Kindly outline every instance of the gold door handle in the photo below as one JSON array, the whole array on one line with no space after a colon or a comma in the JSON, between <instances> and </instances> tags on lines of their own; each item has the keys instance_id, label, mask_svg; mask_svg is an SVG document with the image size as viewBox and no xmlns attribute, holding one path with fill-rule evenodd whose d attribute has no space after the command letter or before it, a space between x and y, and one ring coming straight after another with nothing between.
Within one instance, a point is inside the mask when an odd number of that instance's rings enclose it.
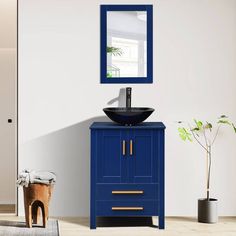
<instances>
[{"instance_id":1,"label":"gold door handle","mask_svg":"<svg viewBox=\"0 0 236 236\"><path fill-rule=\"evenodd\" d=\"M123 156L126 155L126 141L124 139L122 142L122 152Z\"/></svg>"},{"instance_id":2,"label":"gold door handle","mask_svg":"<svg viewBox=\"0 0 236 236\"><path fill-rule=\"evenodd\" d=\"M130 154L132 157L133 153L133 142L134 141L130 140Z\"/></svg>"},{"instance_id":3,"label":"gold door handle","mask_svg":"<svg viewBox=\"0 0 236 236\"><path fill-rule=\"evenodd\" d=\"M145 208L141 207L112 207L112 210L117 211L130 210L137 211L141 211Z\"/></svg>"},{"instance_id":4,"label":"gold door handle","mask_svg":"<svg viewBox=\"0 0 236 236\"><path fill-rule=\"evenodd\" d=\"M142 194L145 192L142 190L133 190L135 191L131 190L120 190L122 191L118 190L114 190L113 189L112 194Z\"/></svg>"}]
</instances>

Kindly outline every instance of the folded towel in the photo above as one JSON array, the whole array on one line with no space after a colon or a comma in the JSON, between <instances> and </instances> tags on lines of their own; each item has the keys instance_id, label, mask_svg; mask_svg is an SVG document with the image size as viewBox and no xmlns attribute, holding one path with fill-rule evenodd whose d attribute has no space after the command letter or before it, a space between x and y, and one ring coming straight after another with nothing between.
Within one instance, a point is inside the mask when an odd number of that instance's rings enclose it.
<instances>
[{"instance_id":1,"label":"folded towel","mask_svg":"<svg viewBox=\"0 0 236 236\"><path fill-rule=\"evenodd\" d=\"M20 173L17 181L17 185L20 186L24 186L29 187L27 186L31 183L37 183L44 184L48 185L55 184L56 180L56 176L55 173L47 171L37 171L33 170L29 171L30 170L25 170Z\"/></svg>"}]
</instances>

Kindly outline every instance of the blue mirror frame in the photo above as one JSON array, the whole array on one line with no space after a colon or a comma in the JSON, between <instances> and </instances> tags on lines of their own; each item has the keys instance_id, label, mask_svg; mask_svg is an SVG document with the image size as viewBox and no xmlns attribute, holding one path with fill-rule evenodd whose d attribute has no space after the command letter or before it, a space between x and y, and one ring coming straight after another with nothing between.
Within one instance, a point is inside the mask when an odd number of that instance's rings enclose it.
<instances>
[{"instance_id":1,"label":"blue mirror frame","mask_svg":"<svg viewBox=\"0 0 236 236\"><path fill-rule=\"evenodd\" d=\"M153 83L153 9L152 5L101 5L100 8L100 65L100 78L101 83L121 83L119 84L128 83ZM107 50L106 52L107 44L107 11L146 11L147 13L147 77L131 77L107 78Z\"/></svg>"}]
</instances>

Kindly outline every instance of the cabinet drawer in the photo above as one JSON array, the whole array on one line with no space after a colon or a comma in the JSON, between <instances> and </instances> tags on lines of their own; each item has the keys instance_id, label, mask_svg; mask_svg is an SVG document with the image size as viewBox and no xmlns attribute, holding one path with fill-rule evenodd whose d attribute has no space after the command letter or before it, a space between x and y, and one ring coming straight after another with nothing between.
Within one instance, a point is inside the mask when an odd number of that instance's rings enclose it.
<instances>
[{"instance_id":1,"label":"cabinet drawer","mask_svg":"<svg viewBox=\"0 0 236 236\"><path fill-rule=\"evenodd\" d=\"M97 184L96 187L96 200L141 200L145 199L154 200L158 200L158 184Z\"/></svg>"},{"instance_id":2,"label":"cabinet drawer","mask_svg":"<svg viewBox=\"0 0 236 236\"><path fill-rule=\"evenodd\" d=\"M144 200L142 201L98 201L96 202L97 216L154 216L158 215L158 201Z\"/></svg>"}]
</instances>

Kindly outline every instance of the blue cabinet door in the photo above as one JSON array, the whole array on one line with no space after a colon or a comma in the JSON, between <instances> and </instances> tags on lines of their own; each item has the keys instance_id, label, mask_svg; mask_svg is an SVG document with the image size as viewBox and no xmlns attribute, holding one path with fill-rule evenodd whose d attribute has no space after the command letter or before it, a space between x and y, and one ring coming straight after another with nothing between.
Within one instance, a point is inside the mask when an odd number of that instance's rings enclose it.
<instances>
[{"instance_id":1,"label":"blue cabinet door","mask_svg":"<svg viewBox=\"0 0 236 236\"><path fill-rule=\"evenodd\" d=\"M122 130L114 130L99 130L97 133L97 149L96 151L97 155L96 162L97 183L125 183L128 181L127 176L127 160L128 162L127 155L127 142L126 140L127 136L127 132Z\"/></svg>"},{"instance_id":2,"label":"blue cabinet door","mask_svg":"<svg viewBox=\"0 0 236 236\"><path fill-rule=\"evenodd\" d=\"M129 169L128 167L129 183L157 183L158 181L157 168L158 170L158 157L157 153L158 149L158 140L157 131L142 129L144 130L137 129L133 129L130 133L130 140L129 142L130 146Z\"/></svg>"}]
</instances>

